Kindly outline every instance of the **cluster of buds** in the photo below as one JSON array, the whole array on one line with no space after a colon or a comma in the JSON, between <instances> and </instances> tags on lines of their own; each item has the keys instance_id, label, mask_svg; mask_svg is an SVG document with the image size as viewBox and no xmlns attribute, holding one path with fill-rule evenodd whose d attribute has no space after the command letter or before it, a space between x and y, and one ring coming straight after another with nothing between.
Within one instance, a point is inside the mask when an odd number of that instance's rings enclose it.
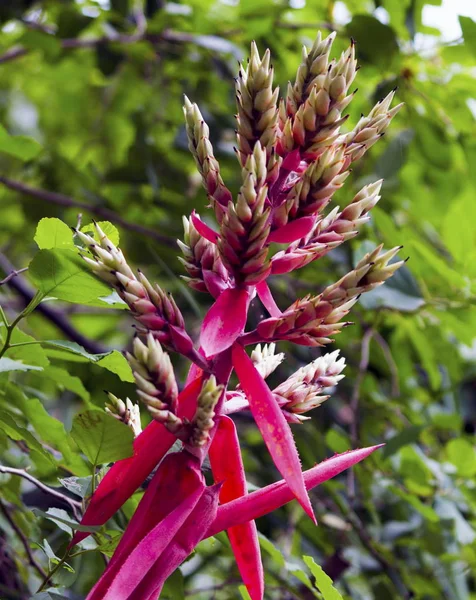
<instances>
[{"instance_id":1,"label":"cluster of buds","mask_svg":"<svg viewBox=\"0 0 476 600\"><path fill-rule=\"evenodd\" d=\"M322 393L328 388L333 388L345 376L341 374L345 366L345 357L339 358L339 350L322 356L306 366L299 369L286 380L273 390L275 397L286 413L290 413L295 416L297 422L301 422L309 418L302 415L318 406L329 398L329 394Z\"/></svg>"},{"instance_id":2,"label":"cluster of buds","mask_svg":"<svg viewBox=\"0 0 476 600\"><path fill-rule=\"evenodd\" d=\"M262 345L258 344L251 353L251 359L261 376L265 379L276 370L276 369L283 361L285 357L284 353L275 354L276 347L276 343L271 343Z\"/></svg>"},{"instance_id":3,"label":"cluster of buds","mask_svg":"<svg viewBox=\"0 0 476 600\"><path fill-rule=\"evenodd\" d=\"M343 136L341 142L346 146L346 156L352 161L358 160L371 146L377 142L384 133L394 116L399 112L403 105L402 103L390 109L396 90L392 90L384 99L380 100L370 112L368 116L361 118L354 129L349 133Z\"/></svg>"},{"instance_id":4,"label":"cluster of buds","mask_svg":"<svg viewBox=\"0 0 476 600\"><path fill-rule=\"evenodd\" d=\"M191 434L189 437L189 442L191 446L203 446L209 441L209 433L214 427L215 408L224 390L224 385L217 385L215 376L211 375L204 383L197 399L197 409L191 424Z\"/></svg>"},{"instance_id":5,"label":"cluster of buds","mask_svg":"<svg viewBox=\"0 0 476 600\"><path fill-rule=\"evenodd\" d=\"M165 581L200 541L227 522L230 544L251 599L263 600L264 583L255 518L261 514L254 503L271 510L266 491L257 492L248 512L220 521L219 510L247 505L246 480L235 423L226 415L249 409L274 462L285 480L276 486L298 500L308 515L315 520L290 423L302 423L307 412L320 405L343 376L344 361L336 351L314 360L271 390L266 380L284 359L274 343L283 340L306 346L324 346L347 324L343 320L361 295L379 286L405 262L393 260L401 247L384 252L380 245L361 259L351 271L317 295L300 298L282 313L265 279L305 266L355 235L380 197L381 181L365 186L344 209L325 210L348 176L352 165L384 132L401 105L391 108L394 91L383 100L350 133L342 134L343 112L354 95L348 92L357 72L354 43L336 60L329 59L335 33L323 40L320 35L310 51L305 50L295 83L288 88L287 98L278 105L278 89L273 90L273 71L268 50L261 59L254 43L248 65L241 68L236 82L238 155L242 179L236 202L225 185L209 137L209 130L197 106L186 99L184 109L189 145L219 226L216 232L194 213L184 221L185 241L179 242L189 285L196 291L207 292L215 299L202 324L199 351L194 348L179 311L172 298L150 283L142 273L134 274L120 252L97 227L98 241L78 231L77 235L93 256L84 258L96 274L115 288L139 323L146 342L137 337L127 358L134 373L138 394L155 420L136 444L134 456L114 466L101 483L83 519L85 525L100 525L116 511L160 462L158 469L110 563L88 599L127 597L143 600L158 596ZM179 395L172 364L161 343L194 361L183 390ZM342 470L370 453L374 448L338 456L322 481ZM270 317L261 319L254 330L246 331L250 304L257 295ZM108 409L130 425L132 404L111 397ZM215 485L208 488L200 469L208 452ZM183 442L183 449L164 458L176 437ZM228 390L232 370L237 374L238 386ZM273 243L287 245L273 255ZM249 357L244 347L258 343ZM135 566L144 565L144 575Z\"/></svg>"},{"instance_id":6,"label":"cluster of buds","mask_svg":"<svg viewBox=\"0 0 476 600\"><path fill-rule=\"evenodd\" d=\"M303 414L317 407L330 397L325 391L331 391L344 376L340 374L346 366L344 357L339 358L339 350L321 356L309 364L299 369L287 379L276 387L272 392L287 421L291 423L301 423L309 418ZM249 408L249 402L239 387L235 391L227 392L224 410L225 414L232 414ZM284 354L274 355L274 347L269 355L262 360L259 360L254 364L264 379L274 370L277 361L281 362L284 358ZM261 345L258 345L252 353L251 358L256 360L256 357L262 355ZM269 344L263 348L272 348L276 344Z\"/></svg>"},{"instance_id":7,"label":"cluster of buds","mask_svg":"<svg viewBox=\"0 0 476 600\"><path fill-rule=\"evenodd\" d=\"M369 211L380 201L381 180L363 187L348 205L339 213L339 207L335 207L328 215L319 217L312 231L308 236L289 246L285 251L281 251L275 254L272 259L272 272L276 274L288 272L302 267L325 255L331 250L358 234L358 228L369 220Z\"/></svg>"},{"instance_id":8,"label":"cluster of buds","mask_svg":"<svg viewBox=\"0 0 476 600\"><path fill-rule=\"evenodd\" d=\"M162 423L173 433L177 433L183 426L182 420L177 415L177 405L178 389L172 365L170 358L152 334L148 334L146 345L137 336L133 343L133 354L126 352L126 357L131 367L136 382L138 394L153 418Z\"/></svg>"},{"instance_id":9,"label":"cluster of buds","mask_svg":"<svg viewBox=\"0 0 476 600\"><path fill-rule=\"evenodd\" d=\"M132 430L136 438L142 431L139 406L138 404L133 404L131 400L127 397L125 402L111 393L107 391L108 399L104 410L118 420L129 426Z\"/></svg>"},{"instance_id":10,"label":"cluster of buds","mask_svg":"<svg viewBox=\"0 0 476 600\"><path fill-rule=\"evenodd\" d=\"M209 241L198 232L193 223L192 219L183 216L184 236L184 241L176 240L183 254L183 257L179 257L179 261L183 264L190 277L182 276L182 277L192 289L201 292L209 292L214 298L228 286L229 277L228 272L221 259L216 245Z\"/></svg>"},{"instance_id":11,"label":"cluster of buds","mask_svg":"<svg viewBox=\"0 0 476 600\"><path fill-rule=\"evenodd\" d=\"M381 244L361 259L355 268L334 284L326 288L320 295L312 297L309 296L298 300L279 316L266 319L259 323L255 332L251 332L248 339L275 340L291 340L298 344L309 346L321 346L332 341L331 336L339 332L347 323L340 321L346 316L361 294L370 291L383 283L398 269L402 266L405 261L389 262L397 254L401 247L397 247L383 253Z\"/></svg>"},{"instance_id":12,"label":"cluster of buds","mask_svg":"<svg viewBox=\"0 0 476 600\"><path fill-rule=\"evenodd\" d=\"M273 216L273 228L278 228L285 225L290 220L304 216L318 214L326 207L335 192L342 187L346 179L350 173L344 169L346 161L343 147L337 147L331 146L322 153L315 161L310 163L300 179L288 193L286 200L278 205Z\"/></svg>"},{"instance_id":13,"label":"cluster of buds","mask_svg":"<svg viewBox=\"0 0 476 600\"><path fill-rule=\"evenodd\" d=\"M265 166L267 173L265 179L269 185L276 180L282 159L276 153L276 148L278 132L278 114L277 105L279 89L272 90L273 76L273 69L270 63L270 50L266 51L261 60L256 44L252 42L250 58L246 68L241 66L236 82L237 116L237 150L241 164L245 168L249 156L253 154L256 144L259 143L266 153Z\"/></svg>"},{"instance_id":14,"label":"cluster of buds","mask_svg":"<svg viewBox=\"0 0 476 600\"><path fill-rule=\"evenodd\" d=\"M220 231L221 235L217 243L221 258L238 284L253 285L266 278L270 271L270 263L267 257L268 251L267 240L270 230L269 220L270 209L266 204L268 189L266 182L266 152L259 141L254 146L253 154L248 155L242 174L243 178L243 184L239 192L236 205L230 204L221 224Z\"/></svg>"},{"instance_id":15,"label":"cluster of buds","mask_svg":"<svg viewBox=\"0 0 476 600\"><path fill-rule=\"evenodd\" d=\"M186 96L183 107L186 125L186 129L189 142L189 148L194 158L198 170L202 178L203 185L205 189L219 223L228 204L232 198L231 193L225 185L220 174L220 166L214 155L212 145L209 138L209 129L203 118L197 105L190 102Z\"/></svg>"},{"instance_id":16,"label":"cluster of buds","mask_svg":"<svg viewBox=\"0 0 476 600\"><path fill-rule=\"evenodd\" d=\"M303 49L303 57L294 86L289 83L286 101L280 104L280 117L282 132L279 151L281 155L299 147L302 156L313 158L318 156L322 149L332 144L338 136L340 127L348 117L342 117L342 112L351 101L353 96L347 93L355 77L357 66L354 43L345 51L337 61L329 61L329 54L335 34L331 34L327 39L323 40L319 36L308 54L306 48Z\"/></svg>"},{"instance_id":17,"label":"cluster of buds","mask_svg":"<svg viewBox=\"0 0 476 600\"><path fill-rule=\"evenodd\" d=\"M138 270L136 275L126 261L121 250L115 246L96 222L94 226L99 243L89 235L76 229L75 234L84 245L82 257L96 275L115 289L120 297L128 306L133 316L139 324L137 330L139 334L146 334L151 331L155 338L168 347L186 356L201 366L206 366L203 359L193 347L193 343L185 328L185 323L180 310L171 294L163 291L158 284L152 285L144 274ZM90 252L92 258L84 254L84 248Z\"/></svg>"}]
</instances>

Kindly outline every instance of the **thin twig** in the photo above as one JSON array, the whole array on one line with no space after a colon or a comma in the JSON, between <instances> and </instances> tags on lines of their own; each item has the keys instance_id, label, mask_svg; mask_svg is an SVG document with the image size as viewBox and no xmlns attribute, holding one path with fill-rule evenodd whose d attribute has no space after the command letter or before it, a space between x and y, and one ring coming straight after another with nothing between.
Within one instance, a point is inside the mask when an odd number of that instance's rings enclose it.
<instances>
[{"instance_id":1,"label":"thin twig","mask_svg":"<svg viewBox=\"0 0 476 600\"><path fill-rule=\"evenodd\" d=\"M174 239L168 236L162 235L155 230L139 224L128 221L115 212L102 206L91 205L62 194L32 187L15 180L0 175L0 183L13 190L49 203L70 208L77 208L91 213L99 217L115 223L126 229L151 238L162 244L171 247L176 248L176 243Z\"/></svg>"},{"instance_id":2,"label":"thin twig","mask_svg":"<svg viewBox=\"0 0 476 600\"><path fill-rule=\"evenodd\" d=\"M46 577L46 573L41 566L36 560L33 555L30 545L25 535L15 522L11 514L10 515L10 510L4 502L0 498L0 510L20 540L28 557L29 562L32 567L39 573L40 577L44 578Z\"/></svg>"},{"instance_id":3,"label":"thin twig","mask_svg":"<svg viewBox=\"0 0 476 600\"><path fill-rule=\"evenodd\" d=\"M374 328L369 328L364 333L361 344L361 355L358 372L355 382L350 402L350 407L352 415L352 419L350 425L350 434L353 448L357 447L359 443L359 415L360 389L367 371L369 362L370 346L370 342L375 333ZM355 498L355 478L353 470L351 469L347 473L348 493L350 498Z\"/></svg>"},{"instance_id":4,"label":"thin twig","mask_svg":"<svg viewBox=\"0 0 476 600\"><path fill-rule=\"evenodd\" d=\"M75 500L60 492L53 488L47 486L27 472L26 470L0 465L0 473L15 475L24 478L46 493L68 504L71 508L75 517L78 521L81 519L80 509L81 511L81 502Z\"/></svg>"},{"instance_id":5,"label":"thin twig","mask_svg":"<svg viewBox=\"0 0 476 600\"><path fill-rule=\"evenodd\" d=\"M101 344L86 337L75 328L61 311L47 304L39 304L35 310L39 312L59 329L66 337L82 346L89 352L95 354L100 354L108 351ZM15 290L24 300L27 305L31 301L35 293L27 283L20 275L9 280L9 286ZM16 270L9 260L4 255L0 253L0 269L7 273Z\"/></svg>"},{"instance_id":6,"label":"thin twig","mask_svg":"<svg viewBox=\"0 0 476 600\"><path fill-rule=\"evenodd\" d=\"M169 30L165 30L159 34L154 34L138 32L134 34L128 35L124 34L112 36L105 36L93 38L86 38L82 39L74 38L65 39L61 40L61 45L63 49L95 48L102 45L115 44L127 45L142 41L148 41L154 44L165 41L175 43L190 43L195 41L195 35L187 33ZM31 49L20 46L10 49L0 56L0 64L8 62L24 56L30 53Z\"/></svg>"},{"instance_id":7,"label":"thin twig","mask_svg":"<svg viewBox=\"0 0 476 600\"><path fill-rule=\"evenodd\" d=\"M24 268L18 270L14 270L2 280L0 282L0 286L1 286L7 283L12 279L22 273L28 270L28 266Z\"/></svg>"}]
</instances>

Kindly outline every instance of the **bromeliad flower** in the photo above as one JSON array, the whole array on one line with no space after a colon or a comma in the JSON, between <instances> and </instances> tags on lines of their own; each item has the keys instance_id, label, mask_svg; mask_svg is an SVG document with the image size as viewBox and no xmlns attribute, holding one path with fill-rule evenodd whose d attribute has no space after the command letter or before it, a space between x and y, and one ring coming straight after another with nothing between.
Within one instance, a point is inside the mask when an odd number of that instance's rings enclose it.
<instances>
[{"instance_id":1,"label":"bromeliad flower","mask_svg":"<svg viewBox=\"0 0 476 600\"><path fill-rule=\"evenodd\" d=\"M194 212L184 220L185 240L179 242L190 288L210 294L214 302L203 320L199 348L195 348L179 309L171 296L131 269L123 255L96 225L96 239L76 231L84 258L94 272L117 291L139 324L131 353L126 354L136 380L137 394L154 420L135 439L133 456L116 463L101 481L86 510L82 525L101 525L109 519L156 468L156 471L102 578L91 591L88 599L141 600L156 598L167 578L202 539L226 529L240 572L252 600L264 598L264 580L255 519L295 498L315 522L309 490L370 455L378 446L352 451L332 458L303 473L290 423L304 423L307 413L329 397L329 390L340 381L345 362L336 352L322 355L271 390L265 379L280 366L285 355L275 352L277 343L284 340L305 346L325 346L347 323L343 320L361 295L384 283L403 263L395 259L400 247L384 252L381 245L363 257L353 269L319 293L300 298L282 312L274 299L266 279L307 266L355 235L380 197L381 181L365 186L346 207L327 209L337 191L344 185L351 167L384 132L401 105L391 108L393 91L347 134L340 131L348 116L342 114L354 95L349 91L357 71L353 42L337 61L330 58L334 33L323 40L320 35L310 51L305 49L295 82L288 89L286 98L279 103L268 50L261 58L254 43L247 67L241 67L236 81L237 113L237 152L242 179L236 200L224 183L209 137L209 130L197 106L186 99L184 110L189 145L218 224L213 229ZM230 414L249 409L283 481L248 494L238 432ZM172 363L165 349L183 355L192 362L184 389L180 394ZM108 410L125 422L138 421L132 403L109 396ZM269 315L247 331L250 303L257 296ZM207 487L200 468L208 454L215 485ZM240 384L231 390L228 379L234 369ZM180 452L168 452L176 440L181 444ZM77 543L88 534L79 531L71 543ZM256 345L250 357L245 349L248 344ZM285 245L275 252L274 243Z\"/></svg>"}]
</instances>

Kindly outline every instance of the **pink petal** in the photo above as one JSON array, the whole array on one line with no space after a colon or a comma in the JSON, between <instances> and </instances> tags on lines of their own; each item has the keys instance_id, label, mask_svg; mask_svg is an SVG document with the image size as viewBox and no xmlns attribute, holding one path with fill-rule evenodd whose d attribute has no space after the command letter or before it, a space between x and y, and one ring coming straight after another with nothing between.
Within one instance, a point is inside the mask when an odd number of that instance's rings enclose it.
<instances>
[{"instance_id":1,"label":"pink petal","mask_svg":"<svg viewBox=\"0 0 476 600\"><path fill-rule=\"evenodd\" d=\"M306 258L305 256L292 254L281 253L277 253L273 258L271 262L271 272L273 275L278 274L283 274L288 273L292 271L301 267Z\"/></svg>"},{"instance_id":2,"label":"pink petal","mask_svg":"<svg viewBox=\"0 0 476 600\"><path fill-rule=\"evenodd\" d=\"M294 495L288 484L282 480L245 496L219 507L216 520L205 536L212 536L231 527L259 518L275 510L294 499ZM307 489L311 489L332 478L366 458L384 444L349 451L332 457L320 463L314 467L304 472L304 481Z\"/></svg>"},{"instance_id":3,"label":"pink petal","mask_svg":"<svg viewBox=\"0 0 476 600\"><path fill-rule=\"evenodd\" d=\"M175 349L180 353L186 355L192 351L193 351L193 342L190 337L184 329L169 324L169 331L171 339Z\"/></svg>"},{"instance_id":4,"label":"pink petal","mask_svg":"<svg viewBox=\"0 0 476 600\"><path fill-rule=\"evenodd\" d=\"M136 591L145 575L170 543L197 504L205 489L205 485L197 463L191 456L185 453L176 453L167 457L159 468L158 474L144 496L127 528L115 553L105 572L88 596L87 600L124 600Z\"/></svg>"},{"instance_id":5,"label":"pink petal","mask_svg":"<svg viewBox=\"0 0 476 600\"><path fill-rule=\"evenodd\" d=\"M114 554L109 564L109 568L116 563L120 564L123 560L152 528L161 521L185 498L197 488L204 485L204 480L196 459L186 452L180 452L167 455L156 472L128 525Z\"/></svg>"},{"instance_id":6,"label":"pink petal","mask_svg":"<svg viewBox=\"0 0 476 600\"><path fill-rule=\"evenodd\" d=\"M275 464L307 514L315 522L315 518L305 486L299 458L291 430L274 396L266 383L241 345L235 344L232 350L233 365L237 374L241 386L249 401L251 411Z\"/></svg>"},{"instance_id":7,"label":"pink petal","mask_svg":"<svg viewBox=\"0 0 476 600\"><path fill-rule=\"evenodd\" d=\"M134 441L134 456L116 462L101 481L93 496L81 521L81 525L92 526L102 525L115 514L124 503L144 481L164 456L176 440L176 437L172 434L160 423L153 420ZM201 378L195 380L179 394L178 403L178 409L179 415L191 419L195 413L196 405L196 400L202 384ZM89 533L77 531L70 544L71 548L89 535Z\"/></svg>"},{"instance_id":8,"label":"pink petal","mask_svg":"<svg viewBox=\"0 0 476 600\"><path fill-rule=\"evenodd\" d=\"M213 297L216 298L224 291L227 289L227 285L223 279L220 275L212 271L207 269L203 269L202 272L203 280L208 290Z\"/></svg>"},{"instance_id":9,"label":"pink petal","mask_svg":"<svg viewBox=\"0 0 476 600\"><path fill-rule=\"evenodd\" d=\"M269 313L273 317L277 317L281 316L282 312L277 305L272 295L268 285L266 281L262 281L256 286L256 290L259 297L261 301Z\"/></svg>"},{"instance_id":10,"label":"pink petal","mask_svg":"<svg viewBox=\"0 0 476 600\"><path fill-rule=\"evenodd\" d=\"M247 289L230 288L223 292L209 310L202 325L200 340L201 345L207 358L211 357L223 351L232 345L233 343L243 331L246 324L248 307L249 293Z\"/></svg>"},{"instance_id":11,"label":"pink petal","mask_svg":"<svg viewBox=\"0 0 476 600\"><path fill-rule=\"evenodd\" d=\"M194 210L191 215L191 219L193 224L199 233L206 239L216 245L218 237L218 233L212 229L204 222L199 217Z\"/></svg>"},{"instance_id":12,"label":"pink petal","mask_svg":"<svg viewBox=\"0 0 476 600\"><path fill-rule=\"evenodd\" d=\"M305 216L307 217L302 217L288 223L282 227L271 232L268 238L267 242L284 243L292 243L307 236L312 230L315 224L316 216Z\"/></svg>"},{"instance_id":13,"label":"pink petal","mask_svg":"<svg viewBox=\"0 0 476 600\"><path fill-rule=\"evenodd\" d=\"M234 423L229 417L221 416L214 438L209 451L210 462L215 482L223 482L219 497L221 505L225 503L248 494L245 474L242 461L238 437ZM264 576L256 524L253 520L229 529L227 533L240 573L252 600L262 600L264 593Z\"/></svg>"},{"instance_id":14,"label":"pink petal","mask_svg":"<svg viewBox=\"0 0 476 600\"><path fill-rule=\"evenodd\" d=\"M295 171L298 167L301 161L300 150L301 149L297 148L290 152L285 158L282 164L282 168L283 168L289 171Z\"/></svg>"},{"instance_id":15,"label":"pink petal","mask_svg":"<svg viewBox=\"0 0 476 600\"><path fill-rule=\"evenodd\" d=\"M201 540L215 519L217 511L220 486L214 486L205 489L197 504L175 536L173 540L160 555L152 567L144 576L141 583L132 594L128 596L128 600L156 600L165 581L173 572L187 557Z\"/></svg>"}]
</instances>

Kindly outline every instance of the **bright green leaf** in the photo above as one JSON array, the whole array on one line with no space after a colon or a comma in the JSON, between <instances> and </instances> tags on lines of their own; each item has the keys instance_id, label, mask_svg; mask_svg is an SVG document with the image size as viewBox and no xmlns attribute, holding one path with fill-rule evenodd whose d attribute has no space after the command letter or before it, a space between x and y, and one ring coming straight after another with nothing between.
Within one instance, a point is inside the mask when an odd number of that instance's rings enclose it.
<instances>
[{"instance_id":1,"label":"bright green leaf","mask_svg":"<svg viewBox=\"0 0 476 600\"><path fill-rule=\"evenodd\" d=\"M51 296L64 301L75 303L86 303L101 296L107 296L110 292L110 288L93 276L82 259L74 251L54 249L50 250L40 250L30 264L29 271L31 277L42 293L46 296Z\"/></svg>"},{"instance_id":2,"label":"bright green leaf","mask_svg":"<svg viewBox=\"0 0 476 600\"><path fill-rule=\"evenodd\" d=\"M309 556L304 556L303 560L310 570L315 579L316 586L321 593L324 600L343 600L341 595L333 585L331 578L326 574L320 566L316 564L313 558Z\"/></svg>"},{"instance_id":3,"label":"bright green leaf","mask_svg":"<svg viewBox=\"0 0 476 600\"><path fill-rule=\"evenodd\" d=\"M93 465L108 463L132 456L134 435L131 428L104 412L97 410L91 410L79 414L74 417L71 432L72 437Z\"/></svg>"},{"instance_id":4,"label":"bright green leaf","mask_svg":"<svg viewBox=\"0 0 476 600\"><path fill-rule=\"evenodd\" d=\"M29 161L36 157L41 152L42 148L40 144L33 138L25 136L10 136L4 127L0 124L0 152L8 154L24 161Z\"/></svg>"},{"instance_id":5,"label":"bright green leaf","mask_svg":"<svg viewBox=\"0 0 476 600\"><path fill-rule=\"evenodd\" d=\"M57 218L42 218L38 224L35 236L35 241L40 249L54 249L52 248L69 249L74 250L75 248L72 237L72 231L64 222Z\"/></svg>"}]
</instances>

